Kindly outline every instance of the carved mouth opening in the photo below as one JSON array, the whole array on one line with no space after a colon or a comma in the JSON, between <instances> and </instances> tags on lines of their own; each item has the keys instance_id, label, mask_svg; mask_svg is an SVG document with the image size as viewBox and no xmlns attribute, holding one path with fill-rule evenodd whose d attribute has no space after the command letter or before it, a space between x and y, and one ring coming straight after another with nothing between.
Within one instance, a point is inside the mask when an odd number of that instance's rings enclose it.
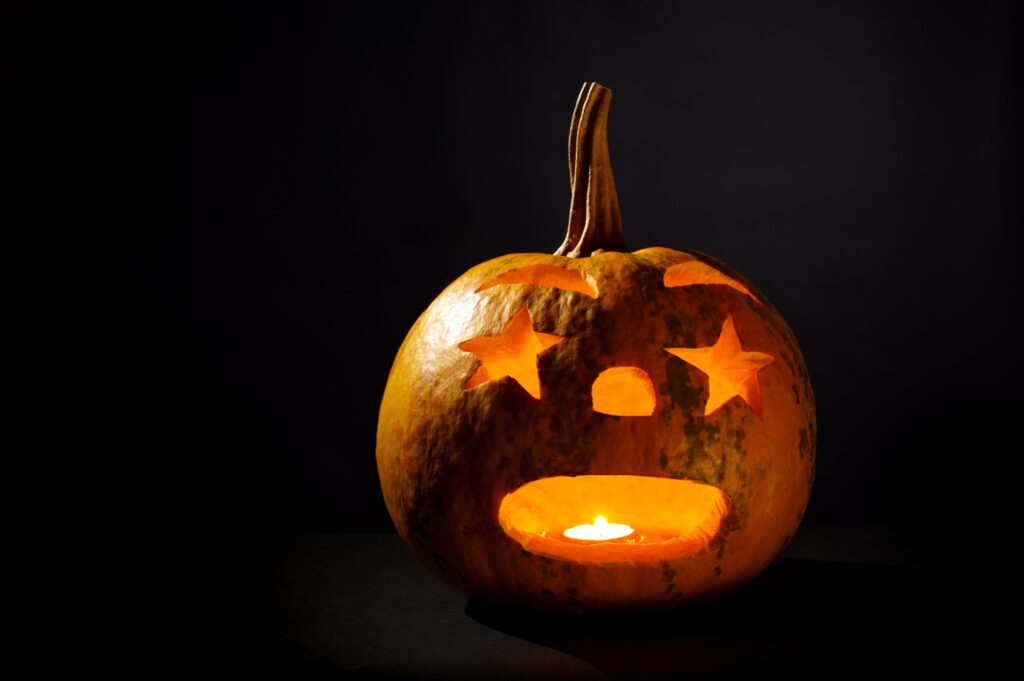
<instances>
[{"instance_id":1,"label":"carved mouth opening","mask_svg":"<svg viewBox=\"0 0 1024 681\"><path fill-rule=\"evenodd\" d=\"M584 475L573 477L561 476L544 478L527 483L505 496L499 508L499 521L505 533L531 553L553 558L588 564L641 563L689 557L699 552L718 536L732 502L725 493L711 485L694 481L631 475Z\"/></svg>"}]
</instances>

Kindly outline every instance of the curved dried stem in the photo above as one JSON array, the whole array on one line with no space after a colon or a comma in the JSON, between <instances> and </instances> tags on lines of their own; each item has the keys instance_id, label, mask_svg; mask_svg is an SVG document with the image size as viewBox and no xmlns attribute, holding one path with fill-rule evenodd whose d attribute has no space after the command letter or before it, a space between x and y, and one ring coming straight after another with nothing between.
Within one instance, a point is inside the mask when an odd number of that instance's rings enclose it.
<instances>
[{"instance_id":1,"label":"curved dried stem","mask_svg":"<svg viewBox=\"0 0 1024 681\"><path fill-rule=\"evenodd\" d=\"M569 220L565 241L554 254L572 257L586 257L599 250L626 251L626 246L622 235L621 218L607 143L607 121L612 91L596 83L584 83L576 103L570 127L569 144L569 162L571 197Z\"/></svg>"}]
</instances>

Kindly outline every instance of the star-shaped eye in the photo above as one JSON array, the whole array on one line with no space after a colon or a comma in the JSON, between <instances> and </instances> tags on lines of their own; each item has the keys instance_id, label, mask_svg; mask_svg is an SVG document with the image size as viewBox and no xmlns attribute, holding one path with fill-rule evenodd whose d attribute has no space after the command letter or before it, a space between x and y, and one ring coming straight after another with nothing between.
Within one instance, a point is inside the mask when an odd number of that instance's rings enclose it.
<instances>
[{"instance_id":1,"label":"star-shaped eye","mask_svg":"<svg viewBox=\"0 0 1024 681\"><path fill-rule=\"evenodd\" d=\"M736 331L733 318L730 314L724 322L719 338L713 346L700 348L663 348L668 352L676 356L707 374L709 382L709 397L705 407L705 417L717 410L733 397L738 396L752 408L758 417L762 418L762 404L757 372L774 361L772 356L760 352L744 351Z\"/></svg>"},{"instance_id":2,"label":"star-shaped eye","mask_svg":"<svg viewBox=\"0 0 1024 681\"><path fill-rule=\"evenodd\" d=\"M488 381L496 380L509 375L537 400L541 397L539 375L537 369L537 355L563 339L558 335L535 332L528 309L524 305L506 325L498 336L476 338L462 342L458 346L461 350L472 353L480 359L481 365L466 383L463 389L469 389Z\"/></svg>"}]
</instances>

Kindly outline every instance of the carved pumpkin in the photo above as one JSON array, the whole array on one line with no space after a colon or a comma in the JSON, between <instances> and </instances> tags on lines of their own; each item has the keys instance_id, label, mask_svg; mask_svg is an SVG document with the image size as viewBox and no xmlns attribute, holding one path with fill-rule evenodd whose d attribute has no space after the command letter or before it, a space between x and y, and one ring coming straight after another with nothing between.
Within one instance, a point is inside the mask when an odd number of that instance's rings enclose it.
<instances>
[{"instance_id":1,"label":"carved pumpkin","mask_svg":"<svg viewBox=\"0 0 1024 681\"><path fill-rule=\"evenodd\" d=\"M751 283L719 261L697 252L651 247L630 253L625 247L605 134L610 91L596 84L584 84L570 127L569 161L572 196L567 237L555 254L507 254L472 268L443 291L411 328L394 361L381 406L377 435L377 463L385 501L403 541L441 578L472 596L557 610L579 611L666 606L722 594L756 577L782 552L798 526L810 495L815 455L815 409L808 374L794 335L768 300Z\"/></svg>"}]
</instances>

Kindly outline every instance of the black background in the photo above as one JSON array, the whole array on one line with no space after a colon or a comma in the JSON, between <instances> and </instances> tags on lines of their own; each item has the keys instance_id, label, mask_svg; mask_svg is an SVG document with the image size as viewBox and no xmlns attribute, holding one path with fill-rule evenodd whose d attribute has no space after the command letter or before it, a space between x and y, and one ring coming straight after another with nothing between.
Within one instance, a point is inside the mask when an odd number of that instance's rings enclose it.
<instances>
[{"instance_id":1,"label":"black background","mask_svg":"<svg viewBox=\"0 0 1024 681\"><path fill-rule=\"evenodd\" d=\"M480 620L456 596L394 555L369 552L338 566L356 540L335 537L333 553L293 557L291 537L302 533L392 531L377 483L374 448L377 411L392 359L409 327L439 291L471 266L503 253L554 250L563 238L569 196L565 146L572 107L582 81L595 80L614 90L609 139L628 244L700 249L747 274L781 311L801 341L819 404L818 474L805 525L883 525L937 572L865 579L871 567L778 562L735 611L724 607L726 645L782 623L793 642L820 629L841 632L840 665L884 633L889 647L903 646L904 621L949 630L949 638L913 651L959 650L970 665L976 659L959 630L980 632L981 612L1004 601L1014 564L1018 442L1021 322L1019 10L1010 3L707 2L666 3L200 3L149 3L18 16L2 26L14 145L47 177L35 212L69 208L67 242L46 223L36 251L10 250L34 269L12 292L45 287L59 268L54 253L68 252L81 277L62 284L54 305L20 303L61 328L42 342L36 390L20 400L48 408L37 432L40 491L16 521L72 500L37 539L58 549L43 591L67 584L90 604L37 607L37 614L76 639L95 635L88 652L144 670L261 669L267 648L292 646L328 614L368 637L345 645L383 651L391 640L360 622L377 602L394 612L373 622L396 636L410 629L429 646L443 616ZM409 603L430 601L433 583L448 605L405 621ZM333 576L320 591L294 562ZM37 77L36 59L55 67L53 80ZM788 621L772 609L794 603ZM284 611L309 626L290 629ZM82 535L72 550L64 531ZM338 637L326 618L321 635Z\"/></svg>"},{"instance_id":2,"label":"black background","mask_svg":"<svg viewBox=\"0 0 1024 681\"><path fill-rule=\"evenodd\" d=\"M892 524L926 549L977 521L963 510L987 493L957 481L988 479L1017 448L1000 443L1003 425L1019 417L1021 402L1013 377L1021 339L1018 218L1016 11L1006 3L446 3L442 4L324 3L157 5L107 17L106 70L114 90L96 103L117 146L118 202L129 229L119 245L130 335L115 346L118 435L132 479L127 492L171 527L233 533L391 530L377 482L374 451L376 416L392 359L408 328L443 287L474 264L506 252L553 252L563 237L568 200L565 142L574 99L583 80L595 80L614 90L609 139L628 244L700 249L722 259L752 279L782 311L804 348L819 407L818 474L806 524Z\"/></svg>"}]
</instances>

